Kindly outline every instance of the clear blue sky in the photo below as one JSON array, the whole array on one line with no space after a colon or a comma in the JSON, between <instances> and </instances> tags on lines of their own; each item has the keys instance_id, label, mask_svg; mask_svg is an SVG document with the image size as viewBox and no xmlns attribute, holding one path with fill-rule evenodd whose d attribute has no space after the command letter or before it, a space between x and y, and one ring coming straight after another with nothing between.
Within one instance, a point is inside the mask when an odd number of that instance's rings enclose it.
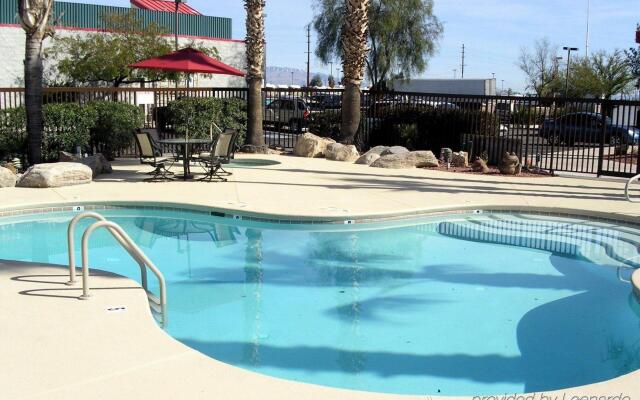
<instances>
[{"instance_id":1,"label":"clear blue sky","mask_svg":"<svg viewBox=\"0 0 640 400\"><path fill-rule=\"evenodd\" d=\"M453 69L457 68L460 75L460 54L462 43L466 46L466 78L490 78L495 72L498 88L504 78L506 87L511 87L522 91L524 78L515 65L521 46L532 46L536 38L547 37L552 43L580 48L583 55L585 46L587 0L435 0L435 13L443 23L445 28L438 52L432 59L424 77L439 78L453 78ZM313 18L313 0L267 0L267 27L268 65L305 69L306 45L305 27ZM590 47L592 51L603 49L610 51L617 48L625 49L634 45L635 24L640 22L640 0L591 0ZM190 5L205 14L233 18L233 38L245 38L243 0L189 0ZM129 0L83 0L88 3L128 6ZM329 68L312 59L313 71L329 72Z\"/></svg>"}]
</instances>

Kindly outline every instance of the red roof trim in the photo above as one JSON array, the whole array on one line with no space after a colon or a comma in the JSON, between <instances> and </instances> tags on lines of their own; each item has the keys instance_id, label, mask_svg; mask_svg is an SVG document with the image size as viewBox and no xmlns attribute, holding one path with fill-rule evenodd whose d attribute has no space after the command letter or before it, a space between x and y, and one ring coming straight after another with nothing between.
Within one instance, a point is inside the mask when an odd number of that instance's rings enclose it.
<instances>
[{"instance_id":1,"label":"red roof trim","mask_svg":"<svg viewBox=\"0 0 640 400\"><path fill-rule=\"evenodd\" d=\"M173 1L157 0L130 0L131 4L136 7L142 9L154 11L169 12L175 12L175 4ZM197 15L202 15L202 14L185 3L179 3L178 13L182 14Z\"/></svg>"}]
</instances>

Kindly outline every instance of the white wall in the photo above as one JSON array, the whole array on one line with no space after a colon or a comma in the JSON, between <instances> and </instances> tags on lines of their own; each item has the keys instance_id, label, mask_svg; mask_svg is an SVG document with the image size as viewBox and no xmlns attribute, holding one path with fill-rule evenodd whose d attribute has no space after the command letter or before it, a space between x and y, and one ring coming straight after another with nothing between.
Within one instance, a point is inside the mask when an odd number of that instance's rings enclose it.
<instances>
[{"instance_id":1,"label":"white wall","mask_svg":"<svg viewBox=\"0 0 640 400\"><path fill-rule=\"evenodd\" d=\"M23 87L23 64L25 48L25 39L24 32L21 27L5 26L0 26L0 87ZM245 70L245 43L236 41L202 39L198 38L195 42L201 42L209 46L213 46L217 48L222 62L241 70ZM200 75L194 78L193 82L195 86L206 87L246 87L246 82L244 78L221 75L208 76ZM56 31L56 36L63 37L73 35L81 35L100 34L82 31L65 30ZM193 40L183 37L179 39L181 45L185 45ZM47 39L44 44L45 49L51 45L52 39ZM48 64L45 69L50 70Z\"/></svg>"}]
</instances>

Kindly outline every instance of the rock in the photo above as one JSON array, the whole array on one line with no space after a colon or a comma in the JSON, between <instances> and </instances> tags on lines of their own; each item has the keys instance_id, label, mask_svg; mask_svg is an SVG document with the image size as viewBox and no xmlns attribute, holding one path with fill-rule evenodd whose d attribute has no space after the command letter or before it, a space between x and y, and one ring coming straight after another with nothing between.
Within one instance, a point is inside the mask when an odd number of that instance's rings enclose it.
<instances>
[{"instance_id":1,"label":"rock","mask_svg":"<svg viewBox=\"0 0 640 400\"><path fill-rule=\"evenodd\" d=\"M451 164L454 168L455 167L465 168L469 166L468 157L468 152L464 152L460 151L462 152L456 152L452 153Z\"/></svg>"},{"instance_id":2,"label":"rock","mask_svg":"<svg viewBox=\"0 0 640 400\"><path fill-rule=\"evenodd\" d=\"M357 164L366 165L370 165L374 162L381 157L379 154L367 152L359 158L357 159L355 163Z\"/></svg>"},{"instance_id":3,"label":"rock","mask_svg":"<svg viewBox=\"0 0 640 400\"><path fill-rule=\"evenodd\" d=\"M490 171L486 163L487 162L482 159L483 158L477 157L473 164L471 165L473 171L477 172L481 172L485 174L489 173Z\"/></svg>"},{"instance_id":4,"label":"rock","mask_svg":"<svg viewBox=\"0 0 640 400\"><path fill-rule=\"evenodd\" d=\"M503 157L498 167L501 174L508 175L517 175L521 173L522 166L518 157L514 153L510 153L506 152Z\"/></svg>"},{"instance_id":5,"label":"rock","mask_svg":"<svg viewBox=\"0 0 640 400\"><path fill-rule=\"evenodd\" d=\"M440 154L440 158L443 162L447 163L447 162L451 163L452 161L453 152L452 149L448 148L442 148Z\"/></svg>"},{"instance_id":6,"label":"rock","mask_svg":"<svg viewBox=\"0 0 640 400\"><path fill-rule=\"evenodd\" d=\"M248 145L243 145L240 150L242 153L255 154L266 154L264 155L273 154L277 154L277 152L276 151L271 149L267 146L258 146L247 144Z\"/></svg>"},{"instance_id":7,"label":"rock","mask_svg":"<svg viewBox=\"0 0 640 400\"><path fill-rule=\"evenodd\" d=\"M59 151L59 155L58 160L60 162L78 162L81 158L76 156L71 153L63 151Z\"/></svg>"},{"instance_id":8,"label":"rock","mask_svg":"<svg viewBox=\"0 0 640 400\"><path fill-rule=\"evenodd\" d=\"M109 174L113 172L112 167L110 163L103 154L99 153L92 156L81 158L68 152L60 151L59 154L59 161L64 162L81 163L91 168L93 173L93 178L94 178L101 174Z\"/></svg>"},{"instance_id":9,"label":"rock","mask_svg":"<svg viewBox=\"0 0 640 400\"><path fill-rule=\"evenodd\" d=\"M369 166L379 168L398 169L436 167L440 164L432 151L415 151L405 153L385 155L376 160Z\"/></svg>"},{"instance_id":10,"label":"rock","mask_svg":"<svg viewBox=\"0 0 640 400\"><path fill-rule=\"evenodd\" d=\"M380 154L383 158L383 156L401 154L409 153L408 149L402 146L394 146L382 151Z\"/></svg>"},{"instance_id":11,"label":"rock","mask_svg":"<svg viewBox=\"0 0 640 400\"><path fill-rule=\"evenodd\" d=\"M86 165L80 163L61 162L57 163L38 164L31 167L24 173L16 185L20 187L39 188L46 188L67 186L85 184L91 183L93 174L92 169Z\"/></svg>"},{"instance_id":12,"label":"rock","mask_svg":"<svg viewBox=\"0 0 640 400\"><path fill-rule=\"evenodd\" d=\"M371 154L376 154L380 156L381 156L383 152L389 149L389 147L387 146L375 146L365 153L364 155Z\"/></svg>"},{"instance_id":13,"label":"rock","mask_svg":"<svg viewBox=\"0 0 640 400\"><path fill-rule=\"evenodd\" d=\"M0 167L3 167L9 170L15 175L19 174L18 173L18 170L14 164L9 162L5 162L0 164Z\"/></svg>"},{"instance_id":14,"label":"rock","mask_svg":"<svg viewBox=\"0 0 640 400\"><path fill-rule=\"evenodd\" d=\"M299 137L293 152L294 155L301 157L313 158L324 157L325 155L327 144L336 143L335 140L328 138L320 137L310 133L305 133Z\"/></svg>"},{"instance_id":15,"label":"rock","mask_svg":"<svg viewBox=\"0 0 640 400\"><path fill-rule=\"evenodd\" d=\"M4 167L0 167L0 188L12 187L16 186L17 178L16 174L12 171L9 169Z\"/></svg>"},{"instance_id":16,"label":"rock","mask_svg":"<svg viewBox=\"0 0 640 400\"><path fill-rule=\"evenodd\" d=\"M325 156L328 160L339 161L351 162L355 161L359 158L360 154L359 153L354 145L345 145L338 143L331 143L326 146Z\"/></svg>"}]
</instances>

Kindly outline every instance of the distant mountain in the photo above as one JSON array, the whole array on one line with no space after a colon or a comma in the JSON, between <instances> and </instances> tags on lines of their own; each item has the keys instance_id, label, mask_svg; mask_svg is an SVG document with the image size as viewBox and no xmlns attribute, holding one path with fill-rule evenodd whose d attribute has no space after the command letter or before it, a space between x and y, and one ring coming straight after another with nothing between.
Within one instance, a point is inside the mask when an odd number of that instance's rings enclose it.
<instances>
[{"instance_id":1,"label":"distant mountain","mask_svg":"<svg viewBox=\"0 0 640 400\"><path fill-rule=\"evenodd\" d=\"M306 71L298 69L284 67L268 66L266 72L267 76L266 79L268 84L279 85L292 85L306 86ZM328 74L318 73L321 77L325 86L327 84ZM311 79L317 73L311 70ZM293 74L293 80L292 77L292 72Z\"/></svg>"}]
</instances>

